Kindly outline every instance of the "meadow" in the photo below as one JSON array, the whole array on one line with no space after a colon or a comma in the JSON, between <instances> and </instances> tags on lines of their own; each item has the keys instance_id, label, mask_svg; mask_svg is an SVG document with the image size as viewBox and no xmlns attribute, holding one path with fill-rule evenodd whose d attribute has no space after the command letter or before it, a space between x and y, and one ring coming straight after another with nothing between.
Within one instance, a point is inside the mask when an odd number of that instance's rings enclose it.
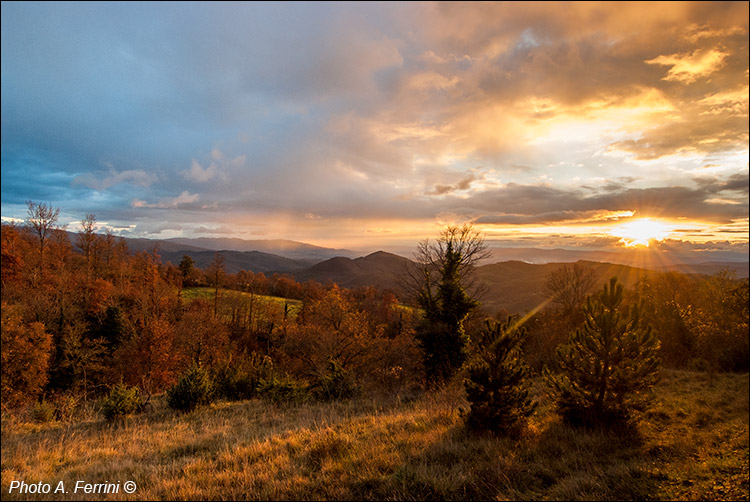
<instances>
[{"instance_id":1,"label":"meadow","mask_svg":"<svg viewBox=\"0 0 750 502\"><path fill-rule=\"evenodd\" d=\"M158 398L151 409L115 424L106 423L93 409L67 422L36 423L21 415L2 416L2 500L188 500L192 499L387 500L481 499L526 500L748 500L749 374L713 373L664 370L652 409L637 416L635 428L616 431L575 429L560 423L541 380L534 380L533 395L540 404L525 433L517 439L471 434L464 426L465 403L461 386L455 384L438 392L327 403L313 402L281 406L258 399L238 402L220 401L187 414L172 411ZM77 480L94 483L135 481L137 491L102 494L72 493ZM54 490L62 480L68 493L34 494L8 493L12 482L49 483Z\"/></svg>"},{"instance_id":2,"label":"meadow","mask_svg":"<svg viewBox=\"0 0 750 502\"><path fill-rule=\"evenodd\" d=\"M233 300L244 302L248 302L252 299L262 305L272 307L283 311L285 307L292 318L301 310L303 301L299 300L270 295L265 295L239 291L224 288L220 288L219 295L222 300L222 304L231 304ZM204 300L211 303L214 300L215 290L209 287L188 287L181 290L181 297L183 301L188 302L198 299Z\"/></svg>"}]
</instances>

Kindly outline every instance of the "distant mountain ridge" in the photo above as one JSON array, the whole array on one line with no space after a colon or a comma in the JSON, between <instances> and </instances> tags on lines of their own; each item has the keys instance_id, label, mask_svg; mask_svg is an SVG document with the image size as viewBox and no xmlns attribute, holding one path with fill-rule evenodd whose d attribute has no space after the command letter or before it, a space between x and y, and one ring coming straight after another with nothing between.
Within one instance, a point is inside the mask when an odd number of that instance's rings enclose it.
<instances>
[{"instance_id":1,"label":"distant mountain ridge","mask_svg":"<svg viewBox=\"0 0 750 502\"><path fill-rule=\"evenodd\" d=\"M170 262L175 265L179 264L185 255L190 256L194 261L197 268L206 269L218 253L224 260L225 271L230 274L234 274L242 270L247 270L256 273L270 274L275 273L290 273L310 267L316 262L307 260L296 260L273 254L256 251L222 251L204 250L200 251L183 250L169 252L159 251L163 262Z\"/></svg>"},{"instance_id":2,"label":"distant mountain ridge","mask_svg":"<svg viewBox=\"0 0 750 502\"><path fill-rule=\"evenodd\" d=\"M162 239L130 238L125 237L130 252L149 251L157 250L163 262L170 262L175 265L179 264L184 255L190 256L199 268L207 267L217 253L223 257L226 272L233 274L245 269L257 273L293 273L307 268L319 262L342 255L356 257L357 253L351 250L326 248L289 240L249 240L230 238L202 238L192 239L184 238Z\"/></svg>"},{"instance_id":3,"label":"distant mountain ridge","mask_svg":"<svg viewBox=\"0 0 750 502\"><path fill-rule=\"evenodd\" d=\"M291 259L309 261L320 261L339 256L354 258L360 255L356 252L345 249L333 249L285 239L271 239L251 240L235 238L172 238L165 241L178 245L183 245L216 251L258 251L277 255Z\"/></svg>"},{"instance_id":4,"label":"distant mountain ridge","mask_svg":"<svg viewBox=\"0 0 750 502\"><path fill-rule=\"evenodd\" d=\"M485 264L496 262L517 260L537 264L558 262L573 262L581 260L628 264L645 264L660 268L683 265L692 265L712 263L720 264L731 263L741 264L749 261L747 252L732 250L715 250L695 251L673 250L655 250L648 248L625 248L614 250L579 250L535 248L514 248L490 247L490 258L484 260Z\"/></svg>"},{"instance_id":5,"label":"distant mountain ridge","mask_svg":"<svg viewBox=\"0 0 750 502\"><path fill-rule=\"evenodd\" d=\"M291 274L298 282L313 280L324 284L334 282L345 288L373 286L398 292L403 289L402 277L415 263L403 256L381 250L357 258L355 251L324 248L294 241L278 240L204 239L171 239L165 240L124 238L131 252L158 250L163 262L177 265L186 254L194 259L199 268L206 269L217 253L224 258L226 272L232 274L245 270L264 274L282 273ZM615 274L626 287L631 287L641 278L655 276L659 271L674 270L684 273L710 275L722 269L730 270L738 278L748 278L748 262L737 260L738 253L725 256L736 260L697 263L669 263L658 256L635 250L631 253L596 252L523 248L491 248L495 262L482 264L477 269L478 280L486 284L486 294L479 300L492 314L502 309L512 313L526 312L544 303L546 299L545 282L548 274L567 264L575 262L593 269L596 276L597 289ZM530 263L534 260L559 258L549 263ZM215 248L231 247L235 249L208 249L197 244L211 245ZM252 248L257 247L280 252L274 253ZM575 259L583 255L600 259ZM622 264L620 260L631 260L632 264ZM347 256L336 254L343 251ZM512 256L516 259L501 259ZM72 243L75 236L71 234Z\"/></svg>"}]
</instances>

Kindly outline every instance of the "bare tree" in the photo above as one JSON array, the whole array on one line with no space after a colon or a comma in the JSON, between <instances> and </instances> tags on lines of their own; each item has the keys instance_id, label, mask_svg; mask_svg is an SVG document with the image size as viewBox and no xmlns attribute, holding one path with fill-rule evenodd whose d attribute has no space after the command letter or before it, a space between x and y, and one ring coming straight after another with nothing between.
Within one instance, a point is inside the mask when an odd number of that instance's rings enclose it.
<instances>
[{"instance_id":1,"label":"bare tree","mask_svg":"<svg viewBox=\"0 0 750 502\"><path fill-rule=\"evenodd\" d=\"M47 242L53 229L54 229L59 217L59 208L52 209L52 206L42 203L35 203L31 201L27 201L28 211L27 224L36 234L39 240L40 262L40 270L43 270L44 264L44 253Z\"/></svg>"},{"instance_id":2,"label":"bare tree","mask_svg":"<svg viewBox=\"0 0 750 502\"><path fill-rule=\"evenodd\" d=\"M78 233L77 244L85 256L87 269L87 280L90 278L91 272L92 253L96 238L95 230L96 222L95 215L87 213L81 223L82 231Z\"/></svg>"},{"instance_id":3,"label":"bare tree","mask_svg":"<svg viewBox=\"0 0 750 502\"><path fill-rule=\"evenodd\" d=\"M205 272L207 278L209 282L214 288L215 292L214 297L214 316L217 316L219 291L223 283L225 275L225 261L223 256L217 252Z\"/></svg>"},{"instance_id":4,"label":"bare tree","mask_svg":"<svg viewBox=\"0 0 750 502\"><path fill-rule=\"evenodd\" d=\"M459 256L458 273L461 286L474 297L479 297L483 290L474 273L475 268L479 261L490 257L490 253L482 235L470 224L465 224L461 226L454 225L448 226L442 230L439 237L433 241L426 239L419 243L413 259L417 266L408 268L403 274L403 286L410 295L414 297L424 294L431 296L438 286L441 280L440 270L444 268L449 255L448 250Z\"/></svg>"},{"instance_id":5,"label":"bare tree","mask_svg":"<svg viewBox=\"0 0 750 502\"><path fill-rule=\"evenodd\" d=\"M596 278L593 268L583 266L579 263L574 263L569 265L565 265L547 275L545 287L552 301L558 304L564 312L569 314L580 308L583 304L586 297L592 290L596 282Z\"/></svg>"}]
</instances>

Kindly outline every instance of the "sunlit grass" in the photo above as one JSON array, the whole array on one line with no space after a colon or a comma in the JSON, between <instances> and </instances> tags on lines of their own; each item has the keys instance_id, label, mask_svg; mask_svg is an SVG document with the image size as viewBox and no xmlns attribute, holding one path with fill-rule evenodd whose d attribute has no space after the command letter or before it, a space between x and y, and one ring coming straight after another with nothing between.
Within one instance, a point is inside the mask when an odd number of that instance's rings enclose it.
<instances>
[{"instance_id":1,"label":"sunlit grass","mask_svg":"<svg viewBox=\"0 0 750 502\"><path fill-rule=\"evenodd\" d=\"M265 304L280 308L283 310L285 306L288 308L288 313L293 316L297 314L302 308L302 301L300 300L268 295L264 295L225 289L219 289L219 295L221 299L238 299L245 302L255 301L259 304ZM191 287L182 289L181 295L182 301L190 301L200 299L212 302L214 299L215 292L214 288L208 287Z\"/></svg>"},{"instance_id":2,"label":"sunlit grass","mask_svg":"<svg viewBox=\"0 0 750 502\"><path fill-rule=\"evenodd\" d=\"M541 403L527 433L518 440L469 435L464 428L460 408L467 408L459 387L405 402L398 399L276 406L257 400L235 403L221 402L185 415L170 412L159 401L152 412L128 419L123 426L112 426L93 418L76 424L33 424L2 417L2 491L4 499L255 499L372 499L547 499L560 500L683 499L732 500L748 498L748 375L668 372L658 388L654 409L638 418L637 432L579 431L560 424L539 380L534 383L534 392ZM50 496L7 494L11 480L57 484L60 479L71 488L78 479L94 482L134 480L138 486L136 494L61 494Z\"/></svg>"}]
</instances>

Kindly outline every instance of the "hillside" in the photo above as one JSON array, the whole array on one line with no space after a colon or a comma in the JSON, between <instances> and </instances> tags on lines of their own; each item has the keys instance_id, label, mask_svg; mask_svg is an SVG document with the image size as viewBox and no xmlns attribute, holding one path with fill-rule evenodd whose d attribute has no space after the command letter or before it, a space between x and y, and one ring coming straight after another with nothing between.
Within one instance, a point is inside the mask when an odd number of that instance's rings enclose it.
<instances>
[{"instance_id":1,"label":"hillside","mask_svg":"<svg viewBox=\"0 0 750 502\"><path fill-rule=\"evenodd\" d=\"M172 238L165 241L173 245L195 247L216 251L237 251L241 252L256 251L278 255L286 258L311 262L318 262L339 256L356 257L358 253L345 249L333 249L285 239L253 240L234 238Z\"/></svg>"},{"instance_id":2,"label":"hillside","mask_svg":"<svg viewBox=\"0 0 750 502\"><path fill-rule=\"evenodd\" d=\"M301 282L311 280L323 283L334 282L343 287L350 288L364 286L375 286L385 289L400 290L400 276L409 268L414 266L413 262L403 257L383 251L379 251L366 256L354 259L343 257L337 257L317 264L305 270L294 273L295 279Z\"/></svg>"},{"instance_id":3,"label":"hillside","mask_svg":"<svg viewBox=\"0 0 750 502\"><path fill-rule=\"evenodd\" d=\"M721 271L726 270L734 274L737 279L750 277L750 262L708 262L689 265L684 264L668 266L661 268L666 271L673 271L690 274L695 273L711 275Z\"/></svg>"},{"instance_id":4,"label":"hillside","mask_svg":"<svg viewBox=\"0 0 750 502\"><path fill-rule=\"evenodd\" d=\"M334 282L345 288L374 286L398 292L402 289L401 277L414 263L400 255L382 251L378 251L363 257L353 258L354 252L348 250L325 248L288 240L255 240L207 238L162 240L125 238L131 252L158 249L163 261L177 265L185 254L194 259L198 267L204 269L210 264L217 252L224 258L226 272L232 274L245 270L263 274L282 273L292 274L299 282L311 280L323 283ZM645 249L617 253L523 248L491 248L493 263L482 265L477 269L479 278L486 286L481 300L487 310L493 313L502 308L512 313L526 312L543 303L546 299L544 283L547 275L565 264L576 262L594 267L598 284L602 284L616 274L626 287L630 287L641 277L661 271L674 270L682 273L710 275L726 269L737 278L745 278L749 275L747 261L717 261L699 262L704 256L673 256L668 260L666 255L657 255ZM714 254L719 258L737 260L736 254ZM676 258L682 259L682 263L673 263Z\"/></svg>"},{"instance_id":5,"label":"hillside","mask_svg":"<svg viewBox=\"0 0 750 502\"><path fill-rule=\"evenodd\" d=\"M486 286L487 290L481 299L485 308L493 313L500 309L504 309L511 313L521 313L526 312L544 303L547 298L545 290L546 276L567 263L530 264L518 261L507 261L478 267L477 272L478 277ZM618 264L582 261L576 262L583 266L592 268L595 274L597 289L613 276L618 276L622 284L627 288L632 287L640 277L655 276L658 272Z\"/></svg>"},{"instance_id":6,"label":"hillside","mask_svg":"<svg viewBox=\"0 0 750 502\"><path fill-rule=\"evenodd\" d=\"M489 264L504 261L522 261L535 264L556 263L572 263L580 260L628 265L651 270L677 270L686 272L711 274L723 269L733 270L738 278L749 277L748 249L720 250L713 249L684 251L666 246L662 248L626 248L603 250L584 250L489 247L490 257L484 260L482 264Z\"/></svg>"},{"instance_id":7,"label":"hillside","mask_svg":"<svg viewBox=\"0 0 750 502\"><path fill-rule=\"evenodd\" d=\"M200 251L182 250L178 251L159 251L164 263L170 262L175 265L179 264L185 254L194 260L197 267L205 270L212 261L217 253L224 258L225 271L231 275L242 270L247 270L257 273L261 272L265 274L274 273L290 273L307 268L315 262L292 259L277 255L258 251L215 251L205 250Z\"/></svg>"},{"instance_id":8,"label":"hillside","mask_svg":"<svg viewBox=\"0 0 750 502\"><path fill-rule=\"evenodd\" d=\"M519 441L469 434L458 410L467 406L464 397L454 390L417 396L408 400L395 396L381 399L279 406L259 399L235 402L221 401L186 414L172 412L159 397L147 412L126 419L122 426L109 426L93 413L74 424L25 422L2 413L2 500L588 500L748 500L748 374L713 374L667 371L655 389L654 409L637 417L637 432L616 433L568 428L559 421L540 379L535 380L530 394L540 404L531 419L528 433ZM9 492L13 480L50 484L52 491L61 481L68 493L49 494ZM73 493L77 481L122 484L118 493L104 495ZM133 482L134 495L124 494L125 481Z\"/></svg>"}]
</instances>

